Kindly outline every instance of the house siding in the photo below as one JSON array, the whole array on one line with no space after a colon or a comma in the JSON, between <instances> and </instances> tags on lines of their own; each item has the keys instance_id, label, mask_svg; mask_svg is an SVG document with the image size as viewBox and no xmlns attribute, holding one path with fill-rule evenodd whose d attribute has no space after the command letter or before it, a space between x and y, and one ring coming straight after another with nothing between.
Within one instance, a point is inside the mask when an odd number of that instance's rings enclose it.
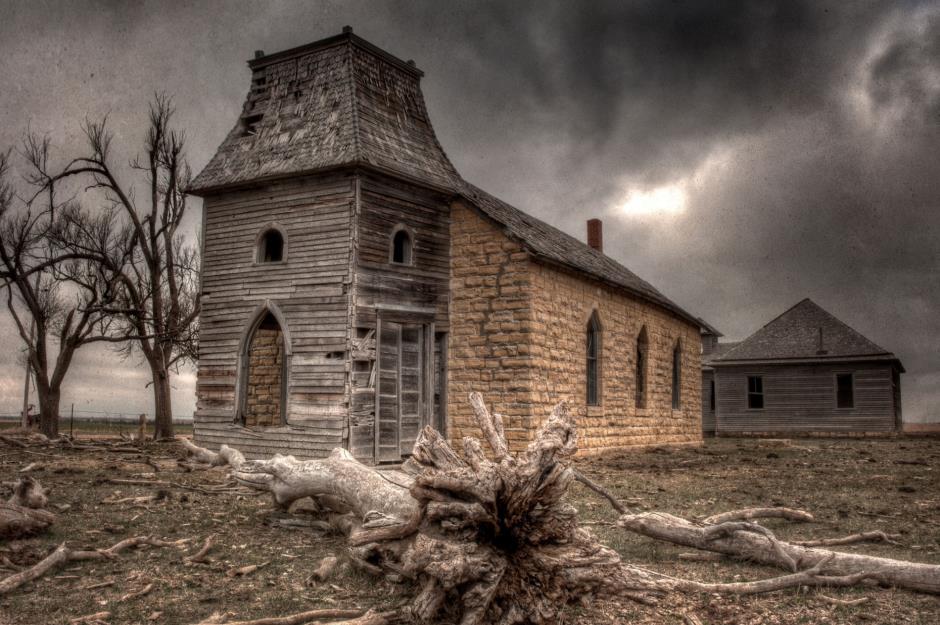
<instances>
[{"instance_id":1,"label":"house siding","mask_svg":"<svg viewBox=\"0 0 940 625\"><path fill-rule=\"evenodd\" d=\"M768 365L724 365L716 367L717 393L717 433L722 436L759 433L891 433L896 431L895 402L892 384L892 365L885 363L853 363L840 364ZM836 373L854 373L854 408L836 408ZM759 375L763 377L764 409L747 409L747 376Z\"/></svg>"},{"instance_id":2,"label":"house siding","mask_svg":"<svg viewBox=\"0 0 940 625\"><path fill-rule=\"evenodd\" d=\"M710 370L702 370L702 377L701 393L702 403L702 426L703 434L712 436L715 432L716 422L716 414L711 405L711 385L715 380L714 371ZM716 386L716 403L717 401L717 384Z\"/></svg>"}]
</instances>

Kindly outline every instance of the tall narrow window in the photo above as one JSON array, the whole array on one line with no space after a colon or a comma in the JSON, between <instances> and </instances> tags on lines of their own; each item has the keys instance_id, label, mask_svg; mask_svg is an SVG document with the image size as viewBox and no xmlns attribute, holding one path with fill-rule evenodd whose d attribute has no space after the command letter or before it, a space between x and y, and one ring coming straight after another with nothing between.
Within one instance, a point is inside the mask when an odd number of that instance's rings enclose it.
<instances>
[{"instance_id":1,"label":"tall narrow window","mask_svg":"<svg viewBox=\"0 0 940 625\"><path fill-rule=\"evenodd\" d=\"M266 231L262 236L259 242L258 253L258 262L265 263L279 262L283 260L284 252L284 242L283 235L277 230L272 228Z\"/></svg>"},{"instance_id":2,"label":"tall narrow window","mask_svg":"<svg viewBox=\"0 0 940 625\"><path fill-rule=\"evenodd\" d=\"M644 326L639 333L636 344L635 399L636 408L646 408L646 375L648 347L648 343L646 327Z\"/></svg>"},{"instance_id":3,"label":"tall narrow window","mask_svg":"<svg viewBox=\"0 0 940 625\"><path fill-rule=\"evenodd\" d=\"M837 398L837 408L854 408L854 387L853 374L849 373L847 374L836 374Z\"/></svg>"},{"instance_id":4,"label":"tall narrow window","mask_svg":"<svg viewBox=\"0 0 940 625\"><path fill-rule=\"evenodd\" d=\"M716 407L716 388L715 381L711 379L710 384L710 410L714 411Z\"/></svg>"},{"instance_id":5,"label":"tall narrow window","mask_svg":"<svg viewBox=\"0 0 940 625\"><path fill-rule=\"evenodd\" d=\"M681 343L677 343L673 351L672 364L672 409L679 409L681 405Z\"/></svg>"},{"instance_id":6,"label":"tall narrow window","mask_svg":"<svg viewBox=\"0 0 940 625\"><path fill-rule=\"evenodd\" d=\"M392 238L391 263L408 265L412 264L412 250L413 246L411 236L405 228L400 227L394 231Z\"/></svg>"},{"instance_id":7,"label":"tall narrow window","mask_svg":"<svg viewBox=\"0 0 940 625\"><path fill-rule=\"evenodd\" d=\"M587 358L586 383L586 400L588 405L599 405L600 394L599 390L600 386L600 349L601 331L599 321L595 312L591 317L588 323L586 331L586 354Z\"/></svg>"},{"instance_id":8,"label":"tall narrow window","mask_svg":"<svg viewBox=\"0 0 940 625\"><path fill-rule=\"evenodd\" d=\"M764 409L764 391L762 381L762 376L747 376L747 405L748 409Z\"/></svg>"}]
</instances>

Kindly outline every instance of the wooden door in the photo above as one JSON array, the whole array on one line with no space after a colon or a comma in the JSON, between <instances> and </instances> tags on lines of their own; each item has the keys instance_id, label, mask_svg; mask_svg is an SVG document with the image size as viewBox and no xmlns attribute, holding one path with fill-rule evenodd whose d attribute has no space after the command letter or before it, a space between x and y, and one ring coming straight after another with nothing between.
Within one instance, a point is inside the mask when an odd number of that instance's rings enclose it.
<instances>
[{"instance_id":1,"label":"wooden door","mask_svg":"<svg viewBox=\"0 0 940 625\"><path fill-rule=\"evenodd\" d=\"M417 436L426 419L427 394L426 347L427 324L383 320L379 321L377 421L375 458L377 462L397 461L411 452Z\"/></svg>"}]
</instances>

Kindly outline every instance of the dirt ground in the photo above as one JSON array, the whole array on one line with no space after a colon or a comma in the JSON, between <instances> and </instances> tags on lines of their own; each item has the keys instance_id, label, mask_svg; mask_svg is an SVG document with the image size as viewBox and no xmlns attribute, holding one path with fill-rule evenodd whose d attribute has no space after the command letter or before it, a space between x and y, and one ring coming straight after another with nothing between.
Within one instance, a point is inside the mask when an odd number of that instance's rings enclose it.
<instances>
[{"instance_id":1,"label":"dirt ground","mask_svg":"<svg viewBox=\"0 0 940 625\"><path fill-rule=\"evenodd\" d=\"M110 624L194 624L215 612L228 612L240 619L281 615L322 607L393 607L405 601L410 587L347 569L322 583L310 576L323 556L343 554L343 540L302 525L312 517L276 511L268 497L232 488L223 469L185 473L176 462L184 455L174 444L148 444L142 453L10 448L0 443L0 482L9 482L26 466L35 462L29 473L51 489L51 503L63 508L51 530L42 536L0 544L0 554L17 566L30 566L64 541L74 548L103 548L130 536L148 534L168 539L193 538L187 550L148 548L127 552L113 560L76 563L0 597L0 625L66 624L77 617L107 610ZM902 546L868 544L841 549L940 564L940 438L887 440L795 439L789 447L769 446L767 442L730 439L708 440L701 449L639 451L578 461L578 468L610 489L632 510L659 510L694 518L741 507L779 505L806 509L816 515L817 523L766 522L783 538L835 537L873 528L900 534ZM696 595L667 597L656 607L600 599L569 610L569 623L594 623L737 624L935 624L940 622L940 598L869 586L862 589L814 589L743 598ZM683 549L630 534L609 524L617 517L606 502L576 483L570 494L584 521L605 541L633 563L672 575L711 581L732 581L773 576L780 572L742 562L696 563L677 559ZM195 552L209 534L216 537L210 563L185 565L183 555ZM834 605L825 598L869 598L860 606ZM233 569L255 564L264 566L246 575L235 575ZM121 499L155 494L160 498L143 504ZM164 482L160 484L119 484L114 479ZM148 594L121 600L152 583ZM0 567L0 579L12 571Z\"/></svg>"}]
</instances>

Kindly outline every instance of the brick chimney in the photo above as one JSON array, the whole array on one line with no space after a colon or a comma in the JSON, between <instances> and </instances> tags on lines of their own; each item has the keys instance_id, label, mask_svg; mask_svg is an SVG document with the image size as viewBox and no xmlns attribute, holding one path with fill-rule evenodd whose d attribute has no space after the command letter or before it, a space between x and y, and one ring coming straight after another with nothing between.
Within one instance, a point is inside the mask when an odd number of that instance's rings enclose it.
<instances>
[{"instance_id":1,"label":"brick chimney","mask_svg":"<svg viewBox=\"0 0 940 625\"><path fill-rule=\"evenodd\" d=\"M587 221L587 241L588 245L599 252L603 253L602 220L594 218Z\"/></svg>"}]
</instances>

